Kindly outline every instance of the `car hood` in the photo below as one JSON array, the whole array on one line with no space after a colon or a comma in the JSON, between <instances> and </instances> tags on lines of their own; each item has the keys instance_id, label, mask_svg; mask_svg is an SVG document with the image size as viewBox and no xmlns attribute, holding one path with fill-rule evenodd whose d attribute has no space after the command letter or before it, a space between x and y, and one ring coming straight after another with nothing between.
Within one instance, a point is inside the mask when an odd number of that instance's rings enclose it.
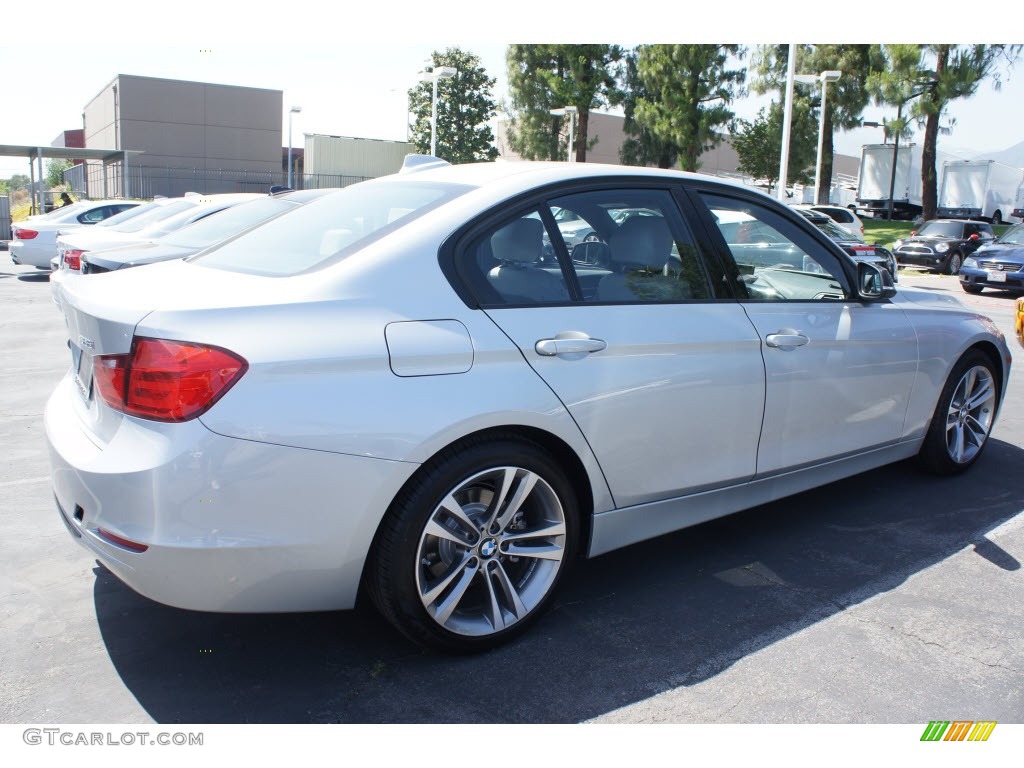
<instances>
[{"instance_id":1,"label":"car hood","mask_svg":"<svg viewBox=\"0 0 1024 768\"><path fill-rule=\"evenodd\" d=\"M892 302L897 303L909 303L930 308L963 310L966 306L956 297L946 293L931 291L925 289L900 287Z\"/></svg>"},{"instance_id":2,"label":"car hood","mask_svg":"<svg viewBox=\"0 0 1024 768\"><path fill-rule=\"evenodd\" d=\"M987 259L994 258L1004 261L1017 262L1024 263L1024 245L996 243L993 243L982 247L975 251L974 258L981 259Z\"/></svg>"}]
</instances>

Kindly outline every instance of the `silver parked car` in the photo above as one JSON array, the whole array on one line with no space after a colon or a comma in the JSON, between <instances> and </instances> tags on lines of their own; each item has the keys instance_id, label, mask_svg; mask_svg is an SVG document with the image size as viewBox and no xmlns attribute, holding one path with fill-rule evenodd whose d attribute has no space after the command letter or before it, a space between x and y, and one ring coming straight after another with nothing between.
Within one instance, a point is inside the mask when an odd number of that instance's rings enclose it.
<instances>
[{"instance_id":1,"label":"silver parked car","mask_svg":"<svg viewBox=\"0 0 1024 768\"><path fill-rule=\"evenodd\" d=\"M759 192L700 175L618 166L516 163L452 166L437 163L328 194L193 258L97 275L66 284L64 296L71 355L69 371L48 402L45 418L56 504L71 534L126 584L153 599L182 608L234 612L348 609L363 588L384 615L411 639L435 648L472 652L506 642L538 619L572 562L909 457L937 474L961 473L982 455L1006 387L1011 361L1005 340L989 319L926 291L895 290L885 270L854 261L803 217ZM593 228L596 240L570 245L560 232L556 211L570 211ZM770 240L751 240L751 225L776 233Z\"/></svg>"}]
</instances>

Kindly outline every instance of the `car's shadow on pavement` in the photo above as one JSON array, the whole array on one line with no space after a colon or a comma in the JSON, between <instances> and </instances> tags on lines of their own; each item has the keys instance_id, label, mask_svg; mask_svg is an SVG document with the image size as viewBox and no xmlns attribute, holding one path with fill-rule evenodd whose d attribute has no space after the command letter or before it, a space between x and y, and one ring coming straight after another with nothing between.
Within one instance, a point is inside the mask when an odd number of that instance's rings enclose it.
<instances>
[{"instance_id":1,"label":"car's shadow on pavement","mask_svg":"<svg viewBox=\"0 0 1024 768\"><path fill-rule=\"evenodd\" d=\"M18 280L23 282L36 283L48 282L50 278L50 272L40 272L36 274L31 273L18 275Z\"/></svg>"},{"instance_id":2,"label":"car's shadow on pavement","mask_svg":"<svg viewBox=\"0 0 1024 768\"><path fill-rule=\"evenodd\" d=\"M125 685L151 717L161 723L453 722L468 723L579 722L675 687L695 684L714 676L742 658L864 600L894 588L912 575L969 546L999 569L1020 569L1017 560L984 537L987 532L1018 513L1024 505L1024 486L1019 481L1024 449L993 439L981 461L966 476L940 480L917 472L910 463L895 465L581 563L563 586L553 610L516 643L480 656L452 657L426 652L407 641L368 608L349 612L287 615L215 615L172 609L138 596L102 567L96 567L95 607L104 643Z\"/></svg>"}]
</instances>

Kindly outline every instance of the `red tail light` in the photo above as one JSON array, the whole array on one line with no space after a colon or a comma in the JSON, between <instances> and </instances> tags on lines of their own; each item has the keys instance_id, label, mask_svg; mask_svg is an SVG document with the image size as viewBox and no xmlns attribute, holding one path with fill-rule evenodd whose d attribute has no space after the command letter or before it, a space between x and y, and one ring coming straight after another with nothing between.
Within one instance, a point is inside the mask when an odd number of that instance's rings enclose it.
<instances>
[{"instance_id":1,"label":"red tail light","mask_svg":"<svg viewBox=\"0 0 1024 768\"><path fill-rule=\"evenodd\" d=\"M94 380L99 395L108 405L127 414L158 421L179 422L195 418L209 409L238 381L248 368L247 361L231 352L214 346L136 337L130 354L98 356L94 362Z\"/></svg>"},{"instance_id":2,"label":"red tail light","mask_svg":"<svg viewBox=\"0 0 1024 768\"><path fill-rule=\"evenodd\" d=\"M81 267L81 257L84 251L79 249L70 249L65 251L63 260L70 270L80 271Z\"/></svg>"},{"instance_id":3,"label":"red tail light","mask_svg":"<svg viewBox=\"0 0 1024 768\"><path fill-rule=\"evenodd\" d=\"M103 538L123 548L137 553L141 553L148 550L148 545L138 543L117 535L102 528L97 528L97 533Z\"/></svg>"},{"instance_id":4,"label":"red tail light","mask_svg":"<svg viewBox=\"0 0 1024 768\"><path fill-rule=\"evenodd\" d=\"M14 233L15 239L26 240L34 239L38 234L38 232L30 229L26 229L18 228Z\"/></svg>"}]
</instances>

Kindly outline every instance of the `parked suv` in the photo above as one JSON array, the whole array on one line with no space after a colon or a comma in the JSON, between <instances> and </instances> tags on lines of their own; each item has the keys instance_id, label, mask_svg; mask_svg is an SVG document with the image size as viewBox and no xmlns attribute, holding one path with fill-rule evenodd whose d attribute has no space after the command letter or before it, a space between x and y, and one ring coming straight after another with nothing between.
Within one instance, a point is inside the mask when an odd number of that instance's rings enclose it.
<instances>
[{"instance_id":1,"label":"parked suv","mask_svg":"<svg viewBox=\"0 0 1024 768\"><path fill-rule=\"evenodd\" d=\"M895 255L901 265L912 264L954 275L958 274L965 258L981 246L993 241L995 236L990 224L984 221L937 219L925 223L921 230L912 232L910 238L895 240L894 245Z\"/></svg>"}]
</instances>

